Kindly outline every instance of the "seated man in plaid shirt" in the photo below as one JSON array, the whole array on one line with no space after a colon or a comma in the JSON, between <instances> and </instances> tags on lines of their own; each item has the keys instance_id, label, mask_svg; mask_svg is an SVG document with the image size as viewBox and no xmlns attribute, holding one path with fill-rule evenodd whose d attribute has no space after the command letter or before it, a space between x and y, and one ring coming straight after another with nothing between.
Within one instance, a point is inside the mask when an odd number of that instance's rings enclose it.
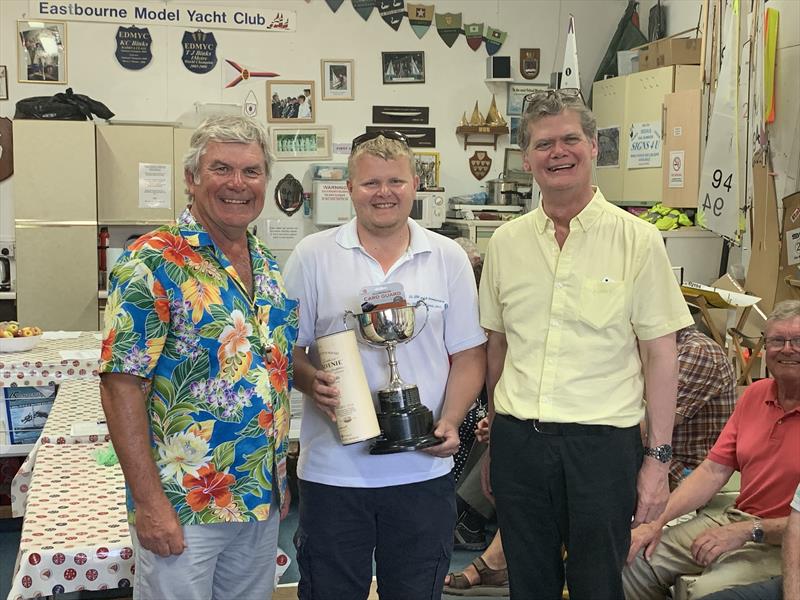
<instances>
[{"instance_id":1,"label":"seated man in plaid shirt","mask_svg":"<svg viewBox=\"0 0 800 600\"><path fill-rule=\"evenodd\" d=\"M670 490L674 490L686 475L705 459L734 408L736 396L736 378L731 362L717 343L697 330L693 325L677 331L679 376L675 422L673 433L673 455L669 475Z\"/></svg>"}]
</instances>

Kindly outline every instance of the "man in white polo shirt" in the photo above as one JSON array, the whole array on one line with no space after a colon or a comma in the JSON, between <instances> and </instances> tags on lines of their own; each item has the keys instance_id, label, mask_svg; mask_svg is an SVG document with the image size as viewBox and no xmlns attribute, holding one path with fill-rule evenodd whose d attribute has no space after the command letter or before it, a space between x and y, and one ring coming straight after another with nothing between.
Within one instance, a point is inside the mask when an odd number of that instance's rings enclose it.
<instances>
[{"instance_id":1,"label":"man in white polo shirt","mask_svg":"<svg viewBox=\"0 0 800 600\"><path fill-rule=\"evenodd\" d=\"M287 262L285 277L289 296L300 299L300 323L295 368L295 384L305 395L298 469L300 496L300 525L297 540L300 573L299 598L319 600L366 600L371 582L373 552L382 600L420 600L440 597L451 554L456 513L451 457L458 448L458 426L483 386L485 367L485 335L479 324L476 284L467 255L455 242L421 227L409 218L418 183L412 153L401 133L388 131L356 137L350 157L348 186L357 217L345 225L306 237L297 246ZM423 298L430 309L427 325L412 342L397 346L397 360L402 380L418 385L422 403L434 412L435 434L443 443L418 451L370 456L368 441L342 446L333 418L338 394L334 376L320 369L315 339L342 330L345 310L361 313L360 289L386 283L402 284L409 305ZM385 387L390 378L385 350L361 345L360 353L372 392Z\"/></svg>"}]
</instances>

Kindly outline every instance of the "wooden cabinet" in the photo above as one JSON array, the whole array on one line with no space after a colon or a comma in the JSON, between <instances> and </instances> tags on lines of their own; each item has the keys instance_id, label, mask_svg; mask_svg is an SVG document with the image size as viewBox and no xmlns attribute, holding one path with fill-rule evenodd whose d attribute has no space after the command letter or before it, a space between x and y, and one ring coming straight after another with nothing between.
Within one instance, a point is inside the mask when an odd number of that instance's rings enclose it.
<instances>
[{"instance_id":1,"label":"wooden cabinet","mask_svg":"<svg viewBox=\"0 0 800 600\"><path fill-rule=\"evenodd\" d=\"M95 139L94 123L88 122L30 120L13 120L14 146L14 178L15 217L17 224L22 223L62 222L83 223L96 221L96 198L94 149Z\"/></svg>"},{"instance_id":2,"label":"wooden cabinet","mask_svg":"<svg viewBox=\"0 0 800 600\"><path fill-rule=\"evenodd\" d=\"M613 203L631 205L650 205L663 201L663 171L669 158L664 155L664 112L665 98L676 91L700 88L700 67L691 65L678 65L645 71L594 83L593 92L594 105L593 110L600 130L619 127L618 140L618 164L614 166L597 166L596 179L606 198ZM632 128L645 123L655 123L661 139L661 167L632 168L628 163L629 144ZM604 143L608 143L601 132L599 140L602 157Z\"/></svg>"},{"instance_id":3,"label":"wooden cabinet","mask_svg":"<svg viewBox=\"0 0 800 600\"><path fill-rule=\"evenodd\" d=\"M97 206L98 220L101 225L132 224L164 224L174 220L174 200L175 194L173 173L173 129L170 125L98 125L96 150L97 170ZM168 207L146 207L140 198L140 165L160 165L168 165L170 171L166 183L170 189L167 198Z\"/></svg>"},{"instance_id":4,"label":"wooden cabinet","mask_svg":"<svg viewBox=\"0 0 800 600\"><path fill-rule=\"evenodd\" d=\"M98 283L97 254L95 147L95 124L87 122L14 120L15 150L14 198L16 219L15 228L17 270L17 317L20 322L48 329L93 330L97 328L97 287Z\"/></svg>"}]
</instances>

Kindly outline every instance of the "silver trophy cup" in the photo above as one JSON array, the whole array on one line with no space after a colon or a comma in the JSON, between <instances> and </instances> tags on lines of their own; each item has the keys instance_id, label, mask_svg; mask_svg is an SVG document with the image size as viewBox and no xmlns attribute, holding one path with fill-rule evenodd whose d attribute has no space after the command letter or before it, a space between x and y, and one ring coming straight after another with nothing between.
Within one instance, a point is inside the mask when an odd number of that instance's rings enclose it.
<instances>
[{"instance_id":1,"label":"silver trophy cup","mask_svg":"<svg viewBox=\"0 0 800 600\"><path fill-rule=\"evenodd\" d=\"M377 416L382 435L370 448L370 454L384 454L416 450L439 444L443 441L433 435L433 413L421 401L417 385L404 383L399 376L395 351L397 344L409 342L421 333L427 323L429 310L425 301L421 300L412 306L380 309L358 314L346 310L345 321L349 315L355 318L362 341L370 346L385 348L389 356L390 379L388 386L378 391L380 410ZM426 310L425 321L415 335L415 309L423 305Z\"/></svg>"}]
</instances>

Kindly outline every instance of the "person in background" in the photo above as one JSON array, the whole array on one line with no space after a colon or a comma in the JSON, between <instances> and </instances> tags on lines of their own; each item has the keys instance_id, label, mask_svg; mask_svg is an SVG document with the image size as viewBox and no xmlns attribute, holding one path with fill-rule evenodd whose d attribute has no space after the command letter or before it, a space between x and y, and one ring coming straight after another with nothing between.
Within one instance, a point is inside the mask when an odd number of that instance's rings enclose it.
<instances>
[{"instance_id":1,"label":"person in background","mask_svg":"<svg viewBox=\"0 0 800 600\"><path fill-rule=\"evenodd\" d=\"M780 546L790 510L790 502L800 477L800 301L789 300L777 303L767 320L765 336L766 366L773 379L763 379L748 386L706 459L671 494L666 509L657 519L634 530L626 569L623 574L626 597L632 600L659 600L667 597L669 588L681 574L697 576L688 586L688 600L695 600L727 588L759 581L779 574L781 569ZM711 506L701 510L696 517L661 531L669 521L706 505L728 480L735 470L741 472L741 488L733 506L717 507Z\"/></svg>"},{"instance_id":2,"label":"person in background","mask_svg":"<svg viewBox=\"0 0 800 600\"><path fill-rule=\"evenodd\" d=\"M418 183L413 153L401 133L385 131L361 135L353 140L349 163L348 189L357 215L350 223L305 237L287 259L286 278L289 294L299 298L302 317L295 356L296 387L305 393L298 468L300 501L297 558L300 571L299 598L306 600L362 600L369 595L374 557L381 600L418 600L439 598L452 551L455 505L451 458L459 446L458 427L483 386L485 366L485 335L479 324L476 285L469 259L455 242L423 228L409 218ZM430 310L426 326L413 341L395 348L402 378L419 386L421 402L434 412L435 434L443 443L418 451L370 456L368 441L342 446L334 422L338 396L334 375L321 369L314 339L341 330L345 309L360 314L360 290L376 284L402 284L409 305L423 298ZM386 351L361 345L360 353L371 391L385 387L389 377Z\"/></svg>"},{"instance_id":3,"label":"person in background","mask_svg":"<svg viewBox=\"0 0 800 600\"><path fill-rule=\"evenodd\" d=\"M297 118L306 119L311 118L311 109L309 103L304 95L300 95L297 97L298 107L297 114Z\"/></svg>"},{"instance_id":4,"label":"person in background","mask_svg":"<svg viewBox=\"0 0 800 600\"><path fill-rule=\"evenodd\" d=\"M702 462L718 437L734 408L736 397L736 377L732 364L721 347L709 337L699 332L695 326L689 326L677 332L677 343L679 364L677 402L672 442L673 452L669 473L670 490L674 490L687 474Z\"/></svg>"},{"instance_id":5,"label":"person in background","mask_svg":"<svg viewBox=\"0 0 800 600\"><path fill-rule=\"evenodd\" d=\"M655 227L608 203L591 183L593 159L597 156L596 121L577 90L546 90L527 96L519 133L524 169L531 171L543 195L539 208L498 228L489 242L480 289L481 325L489 330L487 380L491 419L490 475L508 567L511 598L561 599L565 576L572 600L622 600L621 572L630 542L631 521L635 525L657 519L669 495L668 478L677 385L676 331L693 322L669 264L661 236ZM647 416L647 448L643 448L638 423ZM566 547L570 567L565 572L561 545ZM645 385L649 401L643 402Z\"/></svg>"},{"instance_id":6,"label":"person in background","mask_svg":"<svg viewBox=\"0 0 800 600\"><path fill-rule=\"evenodd\" d=\"M298 314L296 302L287 297L275 257L247 228L262 210L272 162L267 133L259 123L238 115L207 119L193 134L183 166L191 203L175 224L161 227L139 238L116 264L111 275L101 360L101 399L125 480L135 557L134 599L271 598L274 583L279 516L288 512L289 498L286 477L292 359Z\"/></svg>"}]
</instances>

